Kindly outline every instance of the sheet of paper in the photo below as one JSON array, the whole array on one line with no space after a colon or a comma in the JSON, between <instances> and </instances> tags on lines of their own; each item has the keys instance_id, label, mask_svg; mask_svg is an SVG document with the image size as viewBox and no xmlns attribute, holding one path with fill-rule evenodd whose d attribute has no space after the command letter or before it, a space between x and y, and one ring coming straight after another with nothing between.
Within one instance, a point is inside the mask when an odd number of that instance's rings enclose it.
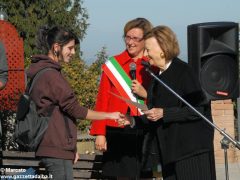
<instances>
[{"instance_id":1,"label":"sheet of paper","mask_svg":"<svg viewBox=\"0 0 240 180\"><path fill-rule=\"evenodd\" d=\"M111 94L126 102L128 104L133 105L138 108L142 110L148 110L148 108L145 104L141 104L130 100L116 94L112 92L108 92Z\"/></svg>"}]
</instances>

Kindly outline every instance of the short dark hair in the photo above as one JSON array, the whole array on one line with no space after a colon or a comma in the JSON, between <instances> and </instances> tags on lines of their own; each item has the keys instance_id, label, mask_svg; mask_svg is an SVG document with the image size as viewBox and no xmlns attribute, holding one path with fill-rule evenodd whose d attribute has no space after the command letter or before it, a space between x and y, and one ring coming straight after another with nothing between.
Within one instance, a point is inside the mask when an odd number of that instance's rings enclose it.
<instances>
[{"instance_id":1,"label":"short dark hair","mask_svg":"<svg viewBox=\"0 0 240 180\"><path fill-rule=\"evenodd\" d=\"M52 46L54 43L58 43L62 46L63 46L72 40L75 40L75 44L79 44L79 40L75 34L71 31L63 27L55 26L51 28L50 28L46 25L39 27L37 34L36 45L36 46L38 49L42 51L42 53L47 53L51 50Z\"/></svg>"}]
</instances>

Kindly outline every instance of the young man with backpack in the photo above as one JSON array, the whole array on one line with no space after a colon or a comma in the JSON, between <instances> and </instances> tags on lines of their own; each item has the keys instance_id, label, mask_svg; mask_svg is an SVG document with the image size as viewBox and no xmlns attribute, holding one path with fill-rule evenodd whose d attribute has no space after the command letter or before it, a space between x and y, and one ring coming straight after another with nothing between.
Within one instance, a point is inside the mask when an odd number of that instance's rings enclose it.
<instances>
[{"instance_id":1,"label":"young man with backpack","mask_svg":"<svg viewBox=\"0 0 240 180\"><path fill-rule=\"evenodd\" d=\"M120 119L123 115L118 112L109 113L92 111L80 105L73 91L61 72L61 68L60 61L69 62L75 53L75 45L79 42L76 36L69 30L59 27L49 28L45 26L39 29L37 37L37 47L45 53L39 55L35 55L30 58L32 62L27 72L27 76L31 79L41 70L45 68L50 68L53 70L48 70L41 74L36 81L32 89L30 96L35 103L40 116L49 116L48 113L52 111L48 124L48 126L35 154L40 157L47 170L53 177L53 179L61 180L65 179L69 180L73 179L73 174L72 170L73 162L77 162L78 156L76 147L77 135L76 119Z\"/></svg>"}]
</instances>

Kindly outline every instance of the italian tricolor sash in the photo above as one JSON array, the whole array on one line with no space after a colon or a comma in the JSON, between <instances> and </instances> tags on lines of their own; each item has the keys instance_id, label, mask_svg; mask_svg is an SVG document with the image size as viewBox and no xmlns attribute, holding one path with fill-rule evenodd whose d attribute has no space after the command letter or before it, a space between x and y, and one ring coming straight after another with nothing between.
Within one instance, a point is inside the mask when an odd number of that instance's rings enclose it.
<instances>
[{"instance_id":1,"label":"italian tricolor sash","mask_svg":"<svg viewBox=\"0 0 240 180\"><path fill-rule=\"evenodd\" d=\"M127 73L125 72L121 66L114 57L111 57L102 67L103 70L108 77L117 89L122 97L129 99L129 100L143 104L144 104L144 101L142 100L137 99L132 92L131 87L131 80ZM139 108L138 110L135 106L131 105L128 104L134 116L142 115L143 114Z\"/></svg>"}]
</instances>

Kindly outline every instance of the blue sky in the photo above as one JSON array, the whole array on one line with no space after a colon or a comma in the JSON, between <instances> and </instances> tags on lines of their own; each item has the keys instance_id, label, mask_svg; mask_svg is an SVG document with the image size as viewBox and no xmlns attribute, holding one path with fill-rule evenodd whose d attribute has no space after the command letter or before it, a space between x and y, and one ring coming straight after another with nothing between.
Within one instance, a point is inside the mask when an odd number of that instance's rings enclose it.
<instances>
[{"instance_id":1,"label":"blue sky","mask_svg":"<svg viewBox=\"0 0 240 180\"><path fill-rule=\"evenodd\" d=\"M221 21L230 21L240 23L240 0L170 0L84 0L83 5L88 11L90 25L87 30L87 34L81 43L81 49L83 52L83 59L89 64L96 60L96 52L100 51L103 46L107 46L107 52L110 57L123 51L125 47L122 37L123 33L123 29L126 22L137 17L144 17L151 21L154 26L161 25L166 25L172 28L178 38L181 50L180 57L185 61L187 61L187 26L191 24L206 22Z\"/></svg>"}]
</instances>

